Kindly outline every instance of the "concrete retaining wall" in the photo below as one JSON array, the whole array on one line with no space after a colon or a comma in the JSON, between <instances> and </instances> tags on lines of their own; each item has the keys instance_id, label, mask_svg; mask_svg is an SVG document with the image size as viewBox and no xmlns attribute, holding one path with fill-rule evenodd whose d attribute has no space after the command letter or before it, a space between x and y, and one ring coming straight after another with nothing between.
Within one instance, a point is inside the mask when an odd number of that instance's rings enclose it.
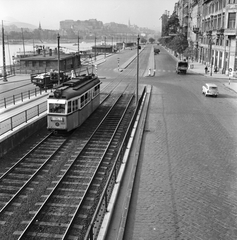
<instances>
[{"instance_id":1,"label":"concrete retaining wall","mask_svg":"<svg viewBox=\"0 0 237 240\"><path fill-rule=\"evenodd\" d=\"M0 157L7 153L15 147L22 143L25 140L29 137L31 136L39 130L43 128L46 128L47 120L46 116L43 117L31 123L26 125L22 128L15 132L14 132L6 138L0 143ZM1 162L1 158L0 160Z\"/></svg>"}]
</instances>

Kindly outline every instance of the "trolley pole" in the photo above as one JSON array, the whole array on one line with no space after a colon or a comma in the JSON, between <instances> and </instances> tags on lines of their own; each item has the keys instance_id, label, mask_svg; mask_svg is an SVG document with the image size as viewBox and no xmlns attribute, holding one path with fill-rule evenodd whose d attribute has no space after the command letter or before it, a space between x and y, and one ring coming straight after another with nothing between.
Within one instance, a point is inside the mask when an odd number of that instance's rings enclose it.
<instances>
[{"instance_id":1,"label":"trolley pole","mask_svg":"<svg viewBox=\"0 0 237 240\"><path fill-rule=\"evenodd\" d=\"M57 39L58 37L58 86L60 83L60 36L59 33Z\"/></svg>"},{"instance_id":2,"label":"trolley pole","mask_svg":"<svg viewBox=\"0 0 237 240\"><path fill-rule=\"evenodd\" d=\"M137 41L137 74L136 89L136 105L138 105L138 92L139 78L139 48L140 50L139 42L140 38L138 34Z\"/></svg>"}]
</instances>

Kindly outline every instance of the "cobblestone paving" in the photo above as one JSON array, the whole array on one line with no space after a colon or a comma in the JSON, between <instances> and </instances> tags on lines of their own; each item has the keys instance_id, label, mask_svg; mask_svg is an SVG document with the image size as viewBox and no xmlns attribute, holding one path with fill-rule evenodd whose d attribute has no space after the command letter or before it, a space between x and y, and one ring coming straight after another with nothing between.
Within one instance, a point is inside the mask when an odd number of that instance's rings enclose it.
<instances>
[{"instance_id":1,"label":"cobblestone paving","mask_svg":"<svg viewBox=\"0 0 237 240\"><path fill-rule=\"evenodd\" d=\"M216 115L224 113L229 115L224 118L225 124L221 123L221 118L215 117L215 113L206 111L212 106L207 102L207 108L202 109L205 104L196 104L197 98L188 102L189 96L170 96L174 92L165 95L154 86L151 101L151 105L144 138L145 147L142 148L142 152L139 179L139 192L137 192L137 202L132 229L125 240L152 240L156 239L181 240L220 240L237 240L237 144L236 127L233 120L237 116L232 109L222 107ZM208 101L204 96L200 101ZM176 97L177 101L173 102Z\"/></svg>"}]
</instances>

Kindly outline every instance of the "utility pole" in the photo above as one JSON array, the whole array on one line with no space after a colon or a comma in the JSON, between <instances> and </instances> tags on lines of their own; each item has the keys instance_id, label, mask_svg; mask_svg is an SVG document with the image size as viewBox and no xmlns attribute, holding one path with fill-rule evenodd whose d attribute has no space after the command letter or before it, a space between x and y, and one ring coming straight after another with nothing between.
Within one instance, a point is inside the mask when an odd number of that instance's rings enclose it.
<instances>
[{"instance_id":1,"label":"utility pole","mask_svg":"<svg viewBox=\"0 0 237 240\"><path fill-rule=\"evenodd\" d=\"M24 41L23 28L21 28L22 34L23 46L24 56L25 58L25 48Z\"/></svg>"},{"instance_id":2,"label":"utility pole","mask_svg":"<svg viewBox=\"0 0 237 240\"><path fill-rule=\"evenodd\" d=\"M58 37L58 86L60 83L60 36L59 33L57 39Z\"/></svg>"},{"instance_id":3,"label":"utility pole","mask_svg":"<svg viewBox=\"0 0 237 240\"><path fill-rule=\"evenodd\" d=\"M95 37L95 53L94 60L96 60L96 34Z\"/></svg>"},{"instance_id":4,"label":"utility pole","mask_svg":"<svg viewBox=\"0 0 237 240\"><path fill-rule=\"evenodd\" d=\"M138 93L139 79L139 48L140 50L139 42L140 38L138 34L137 41L137 74L136 89L136 107L138 104Z\"/></svg>"},{"instance_id":5,"label":"utility pole","mask_svg":"<svg viewBox=\"0 0 237 240\"><path fill-rule=\"evenodd\" d=\"M5 54L5 45L4 34L3 19L2 21L2 44L3 58L3 81L7 82L5 81L7 81L6 69Z\"/></svg>"},{"instance_id":6,"label":"utility pole","mask_svg":"<svg viewBox=\"0 0 237 240\"><path fill-rule=\"evenodd\" d=\"M78 55L79 53L79 42L80 38L79 35L79 31L78 34Z\"/></svg>"},{"instance_id":7,"label":"utility pole","mask_svg":"<svg viewBox=\"0 0 237 240\"><path fill-rule=\"evenodd\" d=\"M106 59L106 36L105 39L105 56L104 56Z\"/></svg>"}]
</instances>

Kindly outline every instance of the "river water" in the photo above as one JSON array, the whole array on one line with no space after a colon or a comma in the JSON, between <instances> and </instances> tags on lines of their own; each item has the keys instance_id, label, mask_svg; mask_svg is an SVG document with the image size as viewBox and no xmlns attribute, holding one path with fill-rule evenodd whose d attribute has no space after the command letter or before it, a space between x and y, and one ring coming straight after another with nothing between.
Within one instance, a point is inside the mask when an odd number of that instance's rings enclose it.
<instances>
[{"instance_id":1,"label":"river water","mask_svg":"<svg viewBox=\"0 0 237 240\"><path fill-rule=\"evenodd\" d=\"M25 52L28 51L34 51L33 42L32 44L26 43L25 42L23 47L23 44L5 44L5 59L6 65L12 65L13 63L12 56L16 56L17 52L23 52L25 48ZM60 47L67 51L77 52L78 51L78 47L76 42L74 43L60 43ZM91 47L95 45L96 44L92 41L90 42L80 42L79 45L79 49L80 51L91 50ZM40 44L34 44L36 45L40 45L45 47L45 48L49 47L49 48L53 49L57 48L57 43L53 44L54 43L42 43ZM1 43L0 46L0 69L3 65L3 48ZM99 45L102 43L98 42L97 41L97 45ZM112 43L107 42L108 45ZM113 43L113 44L117 44L115 43Z\"/></svg>"}]
</instances>

